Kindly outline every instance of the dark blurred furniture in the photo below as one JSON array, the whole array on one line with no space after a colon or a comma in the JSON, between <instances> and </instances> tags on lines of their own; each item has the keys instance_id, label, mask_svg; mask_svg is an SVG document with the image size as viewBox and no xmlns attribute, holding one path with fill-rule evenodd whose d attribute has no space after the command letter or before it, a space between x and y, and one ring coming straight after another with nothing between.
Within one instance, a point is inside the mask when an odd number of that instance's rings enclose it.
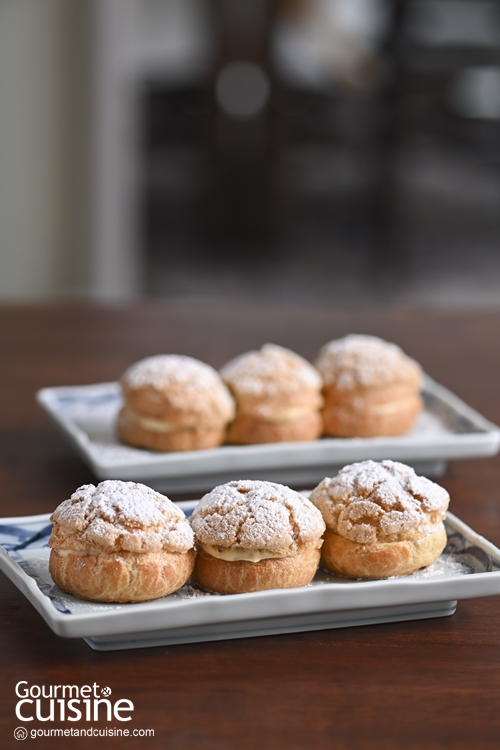
<instances>
[{"instance_id":1,"label":"dark blurred furniture","mask_svg":"<svg viewBox=\"0 0 500 750\"><path fill-rule=\"evenodd\" d=\"M214 93L217 77L229 64L246 61L257 65L271 81L270 53L273 13L273 0L210 0L215 47L214 74L208 78L214 108L210 126L210 149L212 180L211 193L207 203L206 232L231 259L238 250L247 249L251 244L253 253L257 251L259 241L265 242L271 230L275 205L273 178L273 147L271 113L268 102L255 116L246 119L231 117L216 103Z\"/></svg>"},{"instance_id":2,"label":"dark blurred furniture","mask_svg":"<svg viewBox=\"0 0 500 750\"><path fill-rule=\"evenodd\" d=\"M54 635L24 597L4 576L0 575L0 637L2 658L0 728L4 748L17 747L14 686L22 679L36 685L109 685L115 696L132 699L135 709L129 729L154 728L154 738L120 738L120 746L186 750L325 749L428 750L497 750L500 731L498 696L500 685L500 597L459 602L456 614L449 618L175 647L101 653L91 651L82 641L63 640ZM176 302L130 307L41 306L0 308L0 516L48 513L79 485L94 481L88 469L57 433L33 400L38 387L114 380L133 360L160 351L184 352L219 366L235 355L269 340L291 347L311 359L326 340L353 331L366 331L398 342L423 364L424 368L492 420L500 423L500 313L464 314L413 312L407 309L349 311L332 309L217 303ZM452 512L498 546L500 542L500 459L452 463L442 482L450 492ZM66 747L65 740L41 736L35 743L40 748ZM88 738L71 738L71 747L88 747ZM113 739L94 740L95 747L106 747ZM33 728L49 729L48 723L33 722Z\"/></svg>"},{"instance_id":3,"label":"dark blurred furniture","mask_svg":"<svg viewBox=\"0 0 500 750\"><path fill-rule=\"evenodd\" d=\"M435 139L443 147L476 149L480 157L491 162L499 159L499 145L500 118L489 118L479 112L474 116L467 117L456 101L455 91L461 75L468 70L500 69L500 4L486 0L395 0L392 5L394 22L388 45L392 58L395 73L393 87L397 106L392 116L402 138L417 134Z\"/></svg>"},{"instance_id":4,"label":"dark blurred furniture","mask_svg":"<svg viewBox=\"0 0 500 750\"><path fill-rule=\"evenodd\" d=\"M332 78L323 88L282 80L273 67L273 23L284 3L210 0L215 55L212 68L199 86L177 91L161 85L151 86L146 97L149 163L147 209L151 257L169 259L163 265L191 265L194 271L199 263L242 266L250 259L294 263L294 258L306 255L311 266L341 275L354 257L352 276L408 278L415 237L427 220L433 240L449 247L450 263L454 256L455 236L446 223L467 199L467 186L458 185L462 197L448 199L446 191L472 170L494 183L500 161L500 118L465 115L456 102L462 79L471 71L500 70L500 4L481 0L387 0L388 24L378 50L374 50L372 62L381 71L377 85L354 88ZM217 77L227 64L241 60L257 63L272 84L270 100L258 115L244 120L229 116L218 106L214 92ZM424 171L428 175L435 161L449 209L445 220L434 205L433 188L420 179ZM485 219L472 200L465 232L477 238ZM418 214L423 195L425 216ZM486 236L483 244L495 242Z\"/></svg>"},{"instance_id":5,"label":"dark blurred furniture","mask_svg":"<svg viewBox=\"0 0 500 750\"><path fill-rule=\"evenodd\" d=\"M161 82L147 86L143 98L145 105L144 125L147 168L146 218L148 241L152 253L168 254L176 244L190 249L237 262L242 252L258 252L258 247L268 240L274 223L276 206L273 167L273 151L272 118L269 102L252 117L232 117L217 103L215 91L218 77L227 66L243 61L256 64L271 83L272 75L269 58L273 3L268 0L209 0L208 4L214 57L204 79L177 89Z\"/></svg>"}]
</instances>

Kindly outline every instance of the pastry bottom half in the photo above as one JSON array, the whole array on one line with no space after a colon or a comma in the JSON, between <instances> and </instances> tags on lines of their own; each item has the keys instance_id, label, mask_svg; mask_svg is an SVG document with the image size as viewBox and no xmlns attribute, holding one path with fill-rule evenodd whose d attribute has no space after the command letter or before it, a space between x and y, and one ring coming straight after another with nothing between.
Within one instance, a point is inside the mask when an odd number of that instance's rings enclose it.
<instances>
[{"instance_id":1,"label":"pastry bottom half","mask_svg":"<svg viewBox=\"0 0 500 750\"><path fill-rule=\"evenodd\" d=\"M158 431L147 429L130 417L125 408L120 411L117 422L117 435L123 442L136 447L165 452L207 449L219 446L224 442L226 434L225 428L220 426L202 430L191 427L179 427L170 431Z\"/></svg>"},{"instance_id":2,"label":"pastry bottom half","mask_svg":"<svg viewBox=\"0 0 500 750\"><path fill-rule=\"evenodd\" d=\"M352 541L327 528L321 552L321 565L331 572L346 577L369 579L382 579L394 576L402 576L410 574L433 563L441 554L447 543L447 537L443 522L439 521L420 538L390 542L380 542L365 544Z\"/></svg>"},{"instance_id":3,"label":"pastry bottom half","mask_svg":"<svg viewBox=\"0 0 500 750\"><path fill-rule=\"evenodd\" d=\"M365 437L401 435L409 431L422 409L422 402L420 397L415 397L399 408L391 409L391 404L376 405L372 408L358 409L348 404L327 406L323 413L325 434L330 436L345 437Z\"/></svg>"},{"instance_id":4,"label":"pastry bottom half","mask_svg":"<svg viewBox=\"0 0 500 750\"><path fill-rule=\"evenodd\" d=\"M163 550L159 552L137 553L121 551L95 554L72 554L61 555L53 549L50 556L49 571L54 581L61 590L72 594L81 599L103 602L136 602L152 600L163 597L177 590L187 581L194 567L195 553L193 549L185 553L174 553Z\"/></svg>"},{"instance_id":5,"label":"pastry bottom half","mask_svg":"<svg viewBox=\"0 0 500 750\"><path fill-rule=\"evenodd\" d=\"M239 414L229 427L228 442L238 444L259 444L263 443L309 441L319 438L323 430L323 422L319 411L312 411L292 419L273 421L269 419L263 419L253 415Z\"/></svg>"},{"instance_id":6,"label":"pastry bottom half","mask_svg":"<svg viewBox=\"0 0 500 750\"><path fill-rule=\"evenodd\" d=\"M211 592L227 594L236 594L271 589L302 587L308 584L315 575L320 559L320 550L315 548L308 548L297 555L281 558L267 558L258 562L240 561L228 561L213 557L201 549L198 550L195 569L193 578L201 587Z\"/></svg>"}]
</instances>

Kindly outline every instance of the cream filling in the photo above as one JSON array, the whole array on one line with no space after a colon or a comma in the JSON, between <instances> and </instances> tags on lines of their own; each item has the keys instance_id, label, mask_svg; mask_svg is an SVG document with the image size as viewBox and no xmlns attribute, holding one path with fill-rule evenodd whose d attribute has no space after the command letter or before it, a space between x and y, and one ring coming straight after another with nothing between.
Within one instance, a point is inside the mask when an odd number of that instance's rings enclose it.
<instances>
[{"instance_id":1,"label":"cream filling","mask_svg":"<svg viewBox=\"0 0 500 750\"><path fill-rule=\"evenodd\" d=\"M299 552L284 553L270 552L266 550L254 550L237 548L231 549L227 549L212 545L203 544L197 541L197 545L210 555L215 558L227 561L246 561L255 563L265 559L280 559L297 555Z\"/></svg>"},{"instance_id":2,"label":"cream filling","mask_svg":"<svg viewBox=\"0 0 500 750\"><path fill-rule=\"evenodd\" d=\"M119 554L146 554L143 552L136 552L120 549L117 550L113 549L104 549L99 550L95 549L81 550L56 549L52 548L53 551L62 557L75 556L98 556L107 552ZM160 551L178 554L184 554L177 550L168 550L164 548ZM190 550L186 550L187 553Z\"/></svg>"},{"instance_id":3,"label":"cream filling","mask_svg":"<svg viewBox=\"0 0 500 750\"><path fill-rule=\"evenodd\" d=\"M150 431L162 433L170 433L181 430L188 429L196 429L196 425L183 424L173 423L150 417L143 417L128 407L126 407L126 413L129 418L142 428ZM309 407L298 407L280 410L268 414L256 415L256 417L265 421L276 422L280 423L290 421L320 410Z\"/></svg>"},{"instance_id":4,"label":"cream filling","mask_svg":"<svg viewBox=\"0 0 500 750\"><path fill-rule=\"evenodd\" d=\"M271 552L267 550L255 550L239 548L223 548L219 546L205 544L197 541L197 545L207 553L215 558L227 561L246 561L255 563L265 559L281 559L289 557L298 556L304 550L294 550L283 553L275 552ZM324 539L320 538L314 548L320 549Z\"/></svg>"},{"instance_id":5,"label":"cream filling","mask_svg":"<svg viewBox=\"0 0 500 750\"><path fill-rule=\"evenodd\" d=\"M96 550L66 550L56 549L52 548L52 550L62 557L67 557L72 555L79 556L83 556L92 555L96 556L100 553Z\"/></svg>"},{"instance_id":6,"label":"cream filling","mask_svg":"<svg viewBox=\"0 0 500 750\"><path fill-rule=\"evenodd\" d=\"M141 427L150 431L164 433L169 433L185 429L190 429L196 427L193 425L180 425L176 423L172 423L150 417L143 417L128 407L126 409L126 413L129 418Z\"/></svg>"},{"instance_id":7,"label":"cream filling","mask_svg":"<svg viewBox=\"0 0 500 750\"><path fill-rule=\"evenodd\" d=\"M368 413L373 414L382 415L395 413L413 407L415 404L415 397L414 396L383 404L377 404L368 408Z\"/></svg>"},{"instance_id":8,"label":"cream filling","mask_svg":"<svg viewBox=\"0 0 500 750\"><path fill-rule=\"evenodd\" d=\"M258 413L255 414L255 418L271 422L285 422L297 419L312 413L319 413L319 408L312 408L311 406L305 407L296 407L267 412L262 414ZM253 414L249 414L249 416L254 416Z\"/></svg>"},{"instance_id":9,"label":"cream filling","mask_svg":"<svg viewBox=\"0 0 500 750\"><path fill-rule=\"evenodd\" d=\"M414 407L415 403L415 396L405 398L380 404L367 404L364 400L361 404L357 404L355 399L351 404L341 405L339 404L333 407L327 408L327 411L348 410L352 408L357 412L361 414L372 415L386 415L396 413Z\"/></svg>"}]
</instances>

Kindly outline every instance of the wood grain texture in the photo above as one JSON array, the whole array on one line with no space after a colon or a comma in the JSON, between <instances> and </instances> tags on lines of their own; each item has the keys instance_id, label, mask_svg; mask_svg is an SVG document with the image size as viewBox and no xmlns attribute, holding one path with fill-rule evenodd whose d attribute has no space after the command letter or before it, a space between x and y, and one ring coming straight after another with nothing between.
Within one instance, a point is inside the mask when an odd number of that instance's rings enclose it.
<instances>
[{"instance_id":1,"label":"wood grain texture","mask_svg":"<svg viewBox=\"0 0 500 750\"><path fill-rule=\"evenodd\" d=\"M178 750L286 750L303 747L313 750L460 749L497 750L500 736L500 597L460 602L455 616L441 619L282 636L111 653L94 653L81 641L64 640L54 635L27 601L5 577L0 574L0 648L2 653L0 727L1 747L20 747L12 735L16 726L14 685L21 679L33 684L109 684L115 697L131 698L135 705L131 728L154 728L155 738L94 739L94 747L171 748ZM130 363L150 354L174 352L192 355L218 367L237 354L270 341L287 346L312 359L325 341L351 332L372 333L397 342L433 376L491 419L500 423L500 314L426 313L408 309L346 310L219 303L208 307L200 302L180 301L134 307L45 306L0 308L0 514L4 516L50 512L81 483L93 481L91 473L59 436L33 400L38 387L115 380ZM451 510L477 531L500 546L500 458L453 462L442 482L451 494ZM39 749L88 747L89 739L36 739Z\"/></svg>"}]
</instances>

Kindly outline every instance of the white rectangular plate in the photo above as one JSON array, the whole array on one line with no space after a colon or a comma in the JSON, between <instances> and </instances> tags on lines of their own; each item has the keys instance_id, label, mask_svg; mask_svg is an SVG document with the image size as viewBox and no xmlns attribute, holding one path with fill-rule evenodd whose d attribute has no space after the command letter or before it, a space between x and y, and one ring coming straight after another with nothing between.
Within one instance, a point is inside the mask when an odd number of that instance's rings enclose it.
<instances>
[{"instance_id":1,"label":"white rectangular plate","mask_svg":"<svg viewBox=\"0 0 500 750\"><path fill-rule=\"evenodd\" d=\"M458 599L481 597L500 593L500 550L449 513L446 522L448 537L447 549L433 565L410 576L377 581L362 581L339 578L319 570L312 583L305 588L275 590L228 596L210 594L190 585L169 596L152 602L132 604L101 604L83 601L62 592L53 583L48 570L49 549L47 543L51 528L48 515L0 519L0 567L29 600L56 634L65 637L82 637L95 650L110 650L228 639L435 617L453 614ZM188 516L197 501L180 504Z\"/></svg>"},{"instance_id":2,"label":"white rectangular plate","mask_svg":"<svg viewBox=\"0 0 500 750\"><path fill-rule=\"evenodd\" d=\"M123 403L118 383L43 389L36 395L40 404L87 463L99 479L116 479L142 481L166 492L187 492L205 490L235 478L264 479L290 484L312 485L349 463L370 459L376 460L391 459L411 464L421 473L437 473L447 460L495 455L500 447L500 430L445 388L426 376L423 393L425 407L412 431L403 436L371 438L325 438L309 442L235 446L226 445L213 449L187 452L159 453L134 448L121 444L115 435L114 426L117 413Z\"/></svg>"}]
</instances>

